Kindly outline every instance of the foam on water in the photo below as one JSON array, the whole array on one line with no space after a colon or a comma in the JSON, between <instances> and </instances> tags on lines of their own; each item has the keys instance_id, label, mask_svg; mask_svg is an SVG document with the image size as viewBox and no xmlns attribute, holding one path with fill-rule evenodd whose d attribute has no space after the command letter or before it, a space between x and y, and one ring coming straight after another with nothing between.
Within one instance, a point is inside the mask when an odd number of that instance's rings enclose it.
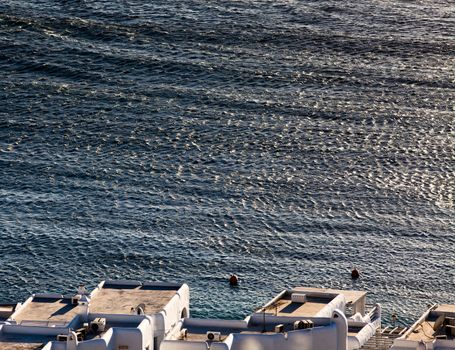
<instances>
[{"instance_id":1,"label":"foam on water","mask_svg":"<svg viewBox=\"0 0 455 350\"><path fill-rule=\"evenodd\" d=\"M377 1L368 3L325 1L115 1L5 1L0 4L0 211L0 300L24 299L30 292L70 290L82 280L92 286L104 277L187 281L192 289L192 315L242 318L283 288L298 285L364 289L372 293L371 300L382 303L387 315L395 310L404 324L418 316L426 305L433 302L455 302L453 265L455 164L455 74L453 5L448 1ZM232 271L242 278L241 288L227 288L227 278ZM354 264L364 273L355 283L348 278Z\"/></svg>"}]
</instances>

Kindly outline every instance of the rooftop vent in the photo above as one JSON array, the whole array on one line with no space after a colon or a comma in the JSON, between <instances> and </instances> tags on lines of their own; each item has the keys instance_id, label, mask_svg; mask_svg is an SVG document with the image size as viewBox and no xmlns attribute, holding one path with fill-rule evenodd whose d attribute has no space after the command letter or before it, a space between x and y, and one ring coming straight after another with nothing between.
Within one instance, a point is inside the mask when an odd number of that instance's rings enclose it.
<instances>
[{"instance_id":1,"label":"rooftop vent","mask_svg":"<svg viewBox=\"0 0 455 350\"><path fill-rule=\"evenodd\" d=\"M135 312L134 313L138 315L145 315L145 313L146 305L144 303L140 303L142 304L137 305L135 309L134 310Z\"/></svg>"},{"instance_id":2,"label":"rooftop vent","mask_svg":"<svg viewBox=\"0 0 455 350\"><path fill-rule=\"evenodd\" d=\"M451 337L455 336L455 326L450 325L446 325L445 328L445 332L447 336L451 336Z\"/></svg>"},{"instance_id":3,"label":"rooftop vent","mask_svg":"<svg viewBox=\"0 0 455 350\"><path fill-rule=\"evenodd\" d=\"M61 334L57 335L56 340L59 341L71 341L75 340L75 337L71 333L69 334Z\"/></svg>"},{"instance_id":4,"label":"rooftop vent","mask_svg":"<svg viewBox=\"0 0 455 350\"><path fill-rule=\"evenodd\" d=\"M294 325L294 330L298 330L302 329L313 328L314 326L314 325L313 321L309 320L297 320L299 321L295 321L293 327Z\"/></svg>"},{"instance_id":5,"label":"rooftop vent","mask_svg":"<svg viewBox=\"0 0 455 350\"><path fill-rule=\"evenodd\" d=\"M210 341L220 341L221 336L220 332L217 332L209 331L205 334L207 335L207 340Z\"/></svg>"},{"instance_id":6,"label":"rooftop vent","mask_svg":"<svg viewBox=\"0 0 455 350\"><path fill-rule=\"evenodd\" d=\"M104 318L95 318L90 324L90 328L93 332L97 333L98 332L102 332L105 330L106 324L106 319Z\"/></svg>"},{"instance_id":7,"label":"rooftop vent","mask_svg":"<svg viewBox=\"0 0 455 350\"><path fill-rule=\"evenodd\" d=\"M446 325L455 326L455 318L453 317L445 317L444 320L444 325Z\"/></svg>"},{"instance_id":8,"label":"rooftop vent","mask_svg":"<svg viewBox=\"0 0 455 350\"><path fill-rule=\"evenodd\" d=\"M181 336L183 339L187 339L188 335L188 329L186 328L182 328L180 332Z\"/></svg>"},{"instance_id":9,"label":"rooftop vent","mask_svg":"<svg viewBox=\"0 0 455 350\"><path fill-rule=\"evenodd\" d=\"M291 301L295 303L305 303L307 301L307 297L306 294L302 293L292 293L291 296Z\"/></svg>"},{"instance_id":10,"label":"rooftop vent","mask_svg":"<svg viewBox=\"0 0 455 350\"><path fill-rule=\"evenodd\" d=\"M56 340L59 341L67 341L68 337L68 335L66 334L59 334L58 336L57 334Z\"/></svg>"},{"instance_id":11,"label":"rooftop vent","mask_svg":"<svg viewBox=\"0 0 455 350\"><path fill-rule=\"evenodd\" d=\"M283 333L284 331L284 326L283 324L280 324L276 325L274 329L275 333Z\"/></svg>"}]
</instances>

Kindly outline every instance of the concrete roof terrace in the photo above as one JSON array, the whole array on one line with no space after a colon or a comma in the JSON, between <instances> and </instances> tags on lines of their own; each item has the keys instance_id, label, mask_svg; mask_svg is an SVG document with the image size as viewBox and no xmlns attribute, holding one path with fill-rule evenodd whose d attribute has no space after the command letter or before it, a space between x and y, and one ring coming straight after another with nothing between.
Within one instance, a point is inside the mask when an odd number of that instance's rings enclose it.
<instances>
[{"instance_id":1,"label":"concrete roof terrace","mask_svg":"<svg viewBox=\"0 0 455 350\"><path fill-rule=\"evenodd\" d=\"M147 314L152 314L161 311L168 304L171 299L177 292L181 286L169 284L132 284L110 283L105 283L97 291L93 293L90 304L90 313L115 314L131 314L131 310L142 304L146 305L143 311Z\"/></svg>"},{"instance_id":2,"label":"concrete roof terrace","mask_svg":"<svg viewBox=\"0 0 455 350\"><path fill-rule=\"evenodd\" d=\"M44 297L34 296L30 303L25 303L22 308L18 309L17 313L12 315L13 318L18 324L27 322L28 323L35 321L46 322L50 325L64 325L71 321L79 312L79 306L72 304L70 298L56 297Z\"/></svg>"},{"instance_id":3,"label":"concrete roof terrace","mask_svg":"<svg viewBox=\"0 0 455 350\"><path fill-rule=\"evenodd\" d=\"M16 303L12 304L10 303L6 303L8 304L0 304L0 321L4 321L8 319L14 312L16 308L17 304Z\"/></svg>"},{"instance_id":4,"label":"concrete roof terrace","mask_svg":"<svg viewBox=\"0 0 455 350\"><path fill-rule=\"evenodd\" d=\"M264 311L268 313L272 313L278 316L288 316L293 317L297 316L308 317L314 316L328 304L333 298L315 297L308 296L306 303L296 303L291 300L291 294L286 293L284 296L272 304L266 307Z\"/></svg>"},{"instance_id":5,"label":"concrete roof terrace","mask_svg":"<svg viewBox=\"0 0 455 350\"><path fill-rule=\"evenodd\" d=\"M56 339L55 337L26 335L17 334L7 335L2 334L0 337L0 350L35 350L40 349L50 340Z\"/></svg>"},{"instance_id":6,"label":"concrete roof terrace","mask_svg":"<svg viewBox=\"0 0 455 350\"><path fill-rule=\"evenodd\" d=\"M353 304L366 298L367 292L362 291L350 290L341 290L325 288L303 287L297 287L292 290L296 292L309 293L318 293L339 294L343 294L346 299L346 304Z\"/></svg>"},{"instance_id":7,"label":"concrete roof terrace","mask_svg":"<svg viewBox=\"0 0 455 350\"><path fill-rule=\"evenodd\" d=\"M444 327L445 326L444 322L446 318L450 318L453 320L455 316L455 305L445 304L441 304L431 310L425 318L421 322L417 322L413 327L411 332L407 332L406 337L407 340L429 342L433 341L436 337L442 337L445 339L455 339L455 337L447 334Z\"/></svg>"},{"instance_id":8,"label":"concrete roof terrace","mask_svg":"<svg viewBox=\"0 0 455 350\"><path fill-rule=\"evenodd\" d=\"M0 342L0 350L33 350L42 349L43 345L45 344L39 343L22 343L4 342Z\"/></svg>"},{"instance_id":9,"label":"concrete roof terrace","mask_svg":"<svg viewBox=\"0 0 455 350\"><path fill-rule=\"evenodd\" d=\"M363 315L366 296L366 292L350 290L342 290L307 287L297 287L291 290L284 291L263 307L255 312L262 312L271 313L277 316L300 317L314 317L339 295L343 296L347 305L356 305L356 311L360 311ZM305 294L306 298L305 302L299 302L291 300L294 293L301 294Z\"/></svg>"}]
</instances>

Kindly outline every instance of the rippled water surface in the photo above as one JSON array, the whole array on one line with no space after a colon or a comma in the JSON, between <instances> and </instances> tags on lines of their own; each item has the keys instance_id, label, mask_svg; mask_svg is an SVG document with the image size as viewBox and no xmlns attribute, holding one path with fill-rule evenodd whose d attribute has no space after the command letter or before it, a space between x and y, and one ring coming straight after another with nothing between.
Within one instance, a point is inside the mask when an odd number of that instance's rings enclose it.
<instances>
[{"instance_id":1,"label":"rippled water surface","mask_svg":"<svg viewBox=\"0 0 455 350\"><path fill-rule=\"evenodd\" d=\"M301 285L364 289L370 292L370 301L383 303L387 315L396 310L402 323L411 322L430 302L455 302L455 204L455 6L451 0L299 1L221 0L155 1L24 1L2 0L0 10L0 301L22 300L35 291L69 291L83 280L91 287L104 278L186 281L192 289L192 315L241 318L285 287ZM232 271L242 278L241 288L230 289L226 281ZM362 278L353 284L348 273L354 265L362 270Z\"/></svg>"}]
</instances>

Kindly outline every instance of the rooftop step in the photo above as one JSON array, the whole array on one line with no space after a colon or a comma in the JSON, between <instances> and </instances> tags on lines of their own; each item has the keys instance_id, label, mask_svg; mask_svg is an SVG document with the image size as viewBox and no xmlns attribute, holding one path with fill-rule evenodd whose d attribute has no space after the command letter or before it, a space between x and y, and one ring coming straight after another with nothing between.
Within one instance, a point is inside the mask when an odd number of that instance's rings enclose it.
<instances>
[{"instance_id":1,"label":"rooftop step","mask_svg":"<svg viewBox=\"0 0 455 350\"><path fill-rule=\"evenodd\" d=\"M394 340L402 335L408 329L404 327L395 327L387 326L386 328L377 330L374 336L369 339L366 344L359 349L364 350L388 350L392 345Z\"/></svg>"}]
</instances>

